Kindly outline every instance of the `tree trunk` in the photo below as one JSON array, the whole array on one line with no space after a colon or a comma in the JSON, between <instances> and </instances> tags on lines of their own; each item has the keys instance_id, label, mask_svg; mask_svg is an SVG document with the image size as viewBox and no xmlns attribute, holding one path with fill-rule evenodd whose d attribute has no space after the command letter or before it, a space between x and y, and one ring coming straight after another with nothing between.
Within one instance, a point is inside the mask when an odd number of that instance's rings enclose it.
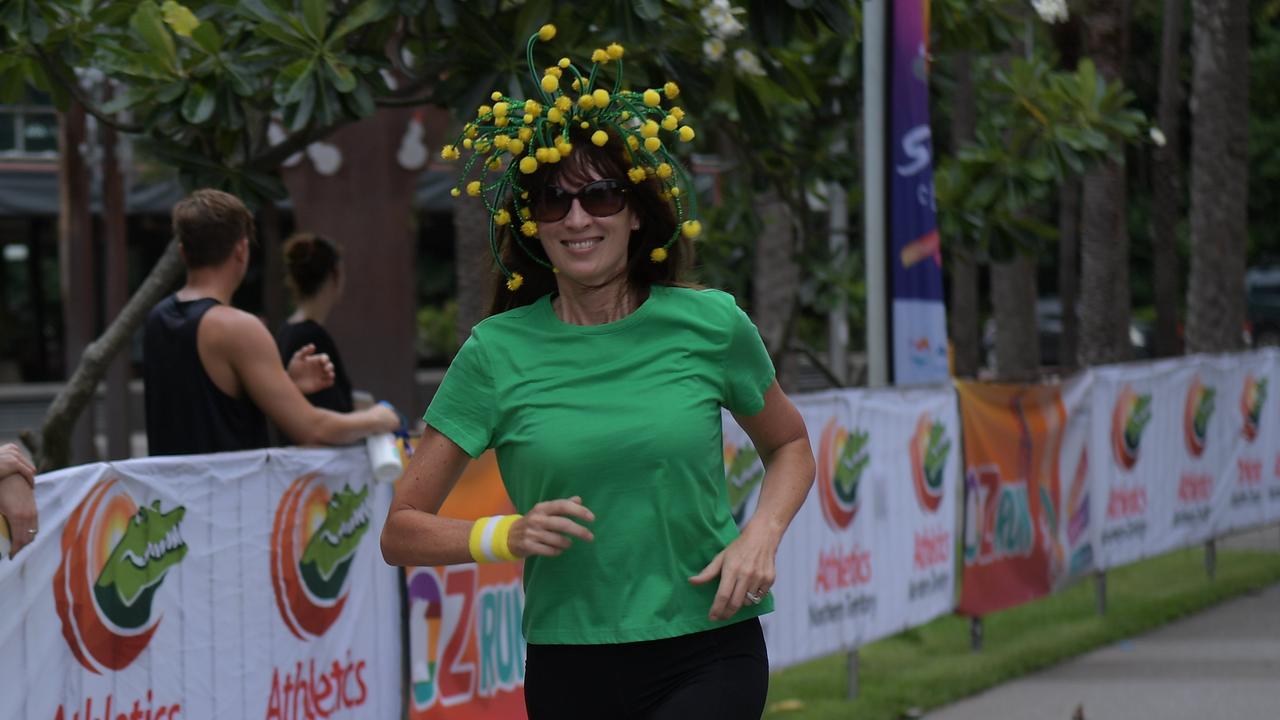
<instances>
[{"instance_id":1,"label":"tree trunk","mask_svg":"<svg viewBox=\"0 0 1280 720\"><path fill-rule=\"evenodd\" d=\"M1193 0L1192 148L1191 157L1191 268L1188 292L1187 348L1193 352L1216 352L1240 349L1245 318L1244 280L1247 219L1248 0Z\"/></svg>"},{"instance_id":2,"label":"tree trunk","mask_svg":"<svg viewBox=\"0 0 1280 720\"><path fill-rule=\"evenodd\" d=\"M99 137L102 150L102 197L104 233L106 316L112 318L118 315L128 300L128 269L124 179L116 152L118 136L114 128L100 123ZM131 455L132 422L130 417L129 384L131 360L130 353L124 352L111 362L106 381L106 417L107 459L128 459Z\"/></svg>"},{"instance_id":3,"label":"tree trunk","mask_svg":"<svg viewBox=\"0 0 1280 720\"><path fill-rule=\"evenodd\" d=\"M490 285L494 273L492 256L488 240L488 226L489 216L483 204L468 198L454 203L453 222L455 237L455 267L458 302L456 329L459 346L469 337L473 326L484 318L493 289Z\"/></svg>"},{"instance_id":4,"label":"tree trunk","mask_svg":"<svg viewBox=\"0 0 1280 720\"><path fill-rule=\"evenodd\" d=\"M23 441L37 459L38 470L42 473L66 467L70 462L70 434L72 426L91 400L94 391L118 351L129 343L151 309L178 284L185 272L176 238L170 241L164 253L135 293L101 336L86 348L74 373L53 401L43 421L38 440L29 431L21 433Z\"/></svg>"},{"instance_id":5,"label":"tree trunk","mask_svg":"<svg viewBox=\"0 0 1280 720\"><path fill-rule=\"evenodd\" d=\"M763 229L756 242L752 282L753 290L752 315L777 370L780 384L786 385L786 348L799 278L799 271L795 259L795 235L790 208L774 191L759 197L758 210L763 221Z\"/></svg>"},{"instance_id":6,"label":"tree trunk","mask_svg":"<svg viewBox=\"0 0 1280 720\"><path fill-rule=\"evenodd\" d=\"M64 377L80 362L81 354L94 336L95 311L100 302L96 290L89 175L81 149L86 140L84 107L73 102L65 112L59 114L59 259L64 335ZM89 414L70 425L69 461L73 464L89 463L95 458L93 413Z\"/></svg>"},{"instance_id":7,"label":"tree trunk","mask_svg":"<svg viewBox=\"0 0 1280 720\"><path fill-rule=\"evenodd\" d=\"M1031 382L1037 378L1041 358L1036 317L1034 310L1037 297L1036 264L1033 258L1020 254L1011 261L991 263L991 285L996 327L996 376L998 380L1008 382Z\"/></svg>"},{"instance_id":8,"label":"tree trunk","mask_svg":"<svg viewBox=\"0 0 1280 720\"><path fill-rule=\"evenodd\" d=\"M1057 351L1057 363L1064 370L1076 369L1079 343L1079 317L1078 312L1079 296L1080 220L1081 185L1079 178L1072 177L1065 181L1059 191L1059 241L1058 264L1058 293L1061 310L1061 331Z\"/></svg>"},{"instance_id":9,"label":"tree trunk","mask_svg":"<svg viewBox=\"0 0 1280 720\"><path fill-rule=\"evenodd\" d=\"M1124 361L1131 357L1132 348L1129 338L1130 313L1129 254L1129 239L1126 227L1126 186L1123 160L1115 160L1088 172L1083 179L1081 255L1081 317L1078 360L1085 366ZM1106 0L1093 0L1084 17L1087 54L1094 59L1102 77L1110 82L1121 78L1127 43L1125 20L1129 3Z\"/></svg>"},{"instance_id":10,"label":"tree trunk","mask_svg":"<svg viewBox=\"0 0 1280 720\"><path fill-rule=\"evenodd\" d=\"M1181 211L1179 198L1181 182L1180 149L1181 130L1180 125L1183 97L1181 82L1181 40L1183 32L1185 0L1164 0L1158 116L1158 125L1165 138L1165 145L1154 148L1153 157L1152 235L1156 318L1153 350L1157 358L1181 354L1181 339L1178 334L1180 298L1180 273L1176 230Z\"/></svg>"},{"instance_id":11,"label":"tree trunk","mask_svg":"<svg viewBox=\"0 0 1280 720\"><path fill-rule=\"evenodd\" d=\"M950 273L950 330L952 349L953 374L957 377L975 378L982 363L979 294L979 269L973 250L962 238L944 238L950 249L948 260ZM956 152L973 138L976 125L976 107L973 99L972 58L968 52L956 54L952 64L956 85L952 101L952 122L951 127L952 153Z\"/></svg>"}]
</instances>

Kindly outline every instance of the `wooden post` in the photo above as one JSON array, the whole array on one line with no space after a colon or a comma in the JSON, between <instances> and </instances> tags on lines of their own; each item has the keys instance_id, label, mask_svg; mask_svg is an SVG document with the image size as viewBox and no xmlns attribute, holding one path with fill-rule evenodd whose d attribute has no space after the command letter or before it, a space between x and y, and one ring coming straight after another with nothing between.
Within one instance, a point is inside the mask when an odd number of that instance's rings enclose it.
<instances>
[{"instance_id":1,"label":"wooden post","mask_svg":"<svg viewBox=\"0 0 1280 720\"><path fill-rule=\"evenodd\" d=\"M82 106L73 102L65 112L59 113L59 266L64 328L63 355L65 367L63 379L70 379L84 350L94 337L95 309L99 306L96 291L88 172L80 149L85 140L85 112ZM93 441L93 402L77 422L71 436L70 463L75 464L91 463L96 457Z\"/></svg>"},{"instance_id":2,"label":"wooden post","mask_svg":"<svg viewBox=\"0 0 1280 720\"><path fill-rule=\"evenodd\" d=\"M858 680L859 670L859 656L857 648L848 652L847 659L847 699L851 700L857 698L859 691L859 684Z\"/></svg>"},{"instance_id":3,"label":"wooden post","mask_svg":"<svg viewBox=\"0 0 1280 720\"><path fill-rule=\"evenodd\" d=\"M1210 539L1204 544L1205 552L1204 559L1206 571L1209 580L1214 580L1216 576L1216 539Z\"/></svg>"},{"instance_id":4,"label":"wooden post","mask_svg":"<svg viewBox=\"0 0 1280 720\"><path fill-rule=\"evenodd\" d=\"M99 137L102 148L102 178L103 240L106 312L105 317L111 320L118 315L128 299L128 266L124 179L116 152L118 136L114 128L101 123ZM113 360L106 377L105 431L107 442L107 459L117 460L131 458L131 422L128 384L131 375L132 353L127 348Z\"/></svg>"},{"instance_id":5,"label":"wooden post","mask_svg":"<svg viewBox=\"0 0 1280 720\"><path fill-rule=\"evenodd\" d=\"M984 631L982 616L975 616L971 618L970 631L971 649L974 653L981 651L983 647Z\"/></svg>"},{"instance_id":6,"label":"wooden post","mask_svg":"<svg viewBox=\"0 0 1280 720\"><path fill-rule=\"evenodd\" d=\"M1107 579L1105 571L1099 571L1095 573L1095 594L1096 610L1098 615L1105 615L1107 603Z\"/></svg>"}]
</instances>

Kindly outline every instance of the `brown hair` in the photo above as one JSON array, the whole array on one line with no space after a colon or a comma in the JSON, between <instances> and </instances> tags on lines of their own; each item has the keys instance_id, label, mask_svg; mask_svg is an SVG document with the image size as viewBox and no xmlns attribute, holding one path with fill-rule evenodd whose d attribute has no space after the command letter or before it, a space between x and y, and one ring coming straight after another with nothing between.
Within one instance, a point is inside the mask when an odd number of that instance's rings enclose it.
<instances>
[{"instance_id":1,"label":"brown hair","mask_svg":"<svg viewBox=\"0 0 1280 720\"><path fill-rule=\"evenodd\" d=\"M320 288L328 278L336 273L342 256L340 247L333 241L326 237L309 232L297 232L290 237L284 245L283 251L286 270L286 282L297 301L312 297Z\"/></svg>"},{"instance_id":2,"label":"brown hair","mask_svg":"<svg viewBox=\"0 0 1280 720\"><path fill-rule=\"evenodd\" d=\"M248 237L252 243L254 236L254 218L240 199L228 193L212 189L200 189L177 203L172 210L172 230L182 247L186 265L190 269L220 265L226 261L241 238Z\"/></svg>"},{"instance_id":3,"label":"brown hair","mask_svg":"<svg viewBox=\"0 0 1280 720\"><path fill-rule=\"evenodd\" d=\"M535 173L520 178L519 183L533 197L541 188L563 179L575 184L590 182L592 170L601 178L619 179L629 184L628 205L639 219L639 228L630 234L626 272L627 285L644 297L653 285L688 285L686 279L693 265L694 253L692 242L682 235L668 250L665 262L655 263L648 257L651 251L666 244L676 229L676 218L670 202L661 198L662 186L654 177L633 185L626 175L630 165L621 136L609 129L609 142L602 148L590 142L590 132L576 128L569 133L573 149L567 157L555 164L542 164ZM535 261L514 243L522 242L525 250L544 261L548 259L537 237L516 239L512 233L519 233L517 222L500 229L501 256L506 268L523 276L523 282L516 292L507 290L505 276L495 267L492 279L493 295L488 316L526 305L557 289L555 275L551 270ZM514 206L508 210L516 217Z\"/></svg>"}]
</instances>

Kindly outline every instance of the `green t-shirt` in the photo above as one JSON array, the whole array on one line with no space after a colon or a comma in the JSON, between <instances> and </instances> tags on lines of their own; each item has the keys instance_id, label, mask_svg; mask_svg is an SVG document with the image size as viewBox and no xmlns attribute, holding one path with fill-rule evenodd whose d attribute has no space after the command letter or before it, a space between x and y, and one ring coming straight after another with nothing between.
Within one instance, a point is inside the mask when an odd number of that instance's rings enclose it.
<instances>
[{"instance_id":1,"label":"green t-shirt","mask_svg":"<svg viewBox=\"0 0 1280 720\"><path fill-rule=\"evenodd\" d=\"M494 447L502 478L518 512L526 513L536 502L579 495L595 516L593 542L577 541L558 557L530 557L525 562L524 634L528 642L547 644L602 644L662 639L710 629L772 611L772 599L744 608L727 622L708 620L719 579L698 587L687 582L739 535L728 504L723 461L722 407L746 417L760 412L775 372L756 328L727 293L655 285L649 298L627 318L593 327L566 324L555 315L549 295L528 306L493 316L477 325L451 365L424 418L474 458Z\"/></svg>"}]
</instances>

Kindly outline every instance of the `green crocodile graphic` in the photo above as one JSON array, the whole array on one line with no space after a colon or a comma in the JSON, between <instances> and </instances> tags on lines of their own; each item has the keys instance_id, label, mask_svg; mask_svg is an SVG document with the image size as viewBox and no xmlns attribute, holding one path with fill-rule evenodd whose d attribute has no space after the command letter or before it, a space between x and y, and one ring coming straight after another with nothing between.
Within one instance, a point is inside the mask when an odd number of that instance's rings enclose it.
<instances>
[{"instance_id":1,"label":"green crocodile graphic","mask_svg":"<svg viewBox=\"0 0 1280 720\"><path fill-rule=\"evenodd\" d=\"M1255 428L1259 426L1262 412L1266 400L1268 379L1263 378L1256 381L1252 389L1252 396L1248 407L1249 419L1250 424Z\"/></svg>"},{"instance_id":2,"label":"green crocodile graphic","mask_svg":"<svg viewBox=\"0 0 1280 720\"><path fill-rule=\"evenodd\" d=\"M314 596L327 600L336 598L340 592L359 544L369 527L370 511L367 501L368 487L363 488L357 492L344 485L342 489L332 496L327 506L325 519L312 536L302 554L299 565L303 581Z\"/></svg>"},{"instance_id":3,"label":"green crocodile graphic","mask_svg":"<svg viewBox=\"0 0 1280 720\"><path fill-rule=\"evenodd\" d=\"M131 629L141 627L150 620L152 598L168 571L184 559L188 549L179 534L179 527L186 510L180 506L166 513L160 511L160 501L156 500L150 507L141 506L128 522L124 534L112 550L93 588L99 608L117 626Z\"/></svg>"},{"instance_id":4,"label":"green crocodile graphic","mask_svg":"<svg viewBox=\"0 0 1280 720\"><path fill-rule=\"evenodd\" d=\"M942 487L944 466L951 447L951 440L945 437L945 426L941 423L933 423L931 427L923 464L924 478L930 490L936 492Z\"/></svg>"},{"instance_id":5,"label":"green crocodile graphic","mask_svg":"<svg viewBox=\"0 0 1280 720\"><path fill-rule=\"evenodd\" d=\"M858 487L862 474L868 465L870 460L866 447L869 439L869 433L865 431L855 431L849 434L837 460L833 480L834 489L838 498L844 503L851 504L856 503Z\"/></svg>"},{"instance_id":6,"label":"green crocodile graphic","mask_svg":"<svg viewBox=\"0 0 1280 720\"><path fill-rule=\"evenodd\" d=\"M1151 394L1136 395L1132 409L1125 425L1123 438L1127 450L1136 451L1140 444L1142 432L1151 419Z\"/></svg>"},{"instance_id":7,"label":"green crocodile graphic","mask_svg":"<svg viewBox=\"0 0 1280 720\"><path fill-rule=\"evenodd\" d=\"M1205 387L1199 400L1193 420L1193 429L1196 437L1201 438L1206 437L1207 431L1207 426L1214 409L1215 403L1216 389L1211 387Z\"/></svg>"},{"instance_id":8,"label":"green crocodile graphic","mask_svg":"<svg viewBox=\"0 0 1280 720\"><path fill-rule=\"evenodd\" d=\"M753 491L760 483L764 474L764 468L758 464L759 457L757 451L752 447L747 446L741 448L731 461L726 473L729 504L736 523L741 524L747 502Z\"/></svg>"}]
</instances>

